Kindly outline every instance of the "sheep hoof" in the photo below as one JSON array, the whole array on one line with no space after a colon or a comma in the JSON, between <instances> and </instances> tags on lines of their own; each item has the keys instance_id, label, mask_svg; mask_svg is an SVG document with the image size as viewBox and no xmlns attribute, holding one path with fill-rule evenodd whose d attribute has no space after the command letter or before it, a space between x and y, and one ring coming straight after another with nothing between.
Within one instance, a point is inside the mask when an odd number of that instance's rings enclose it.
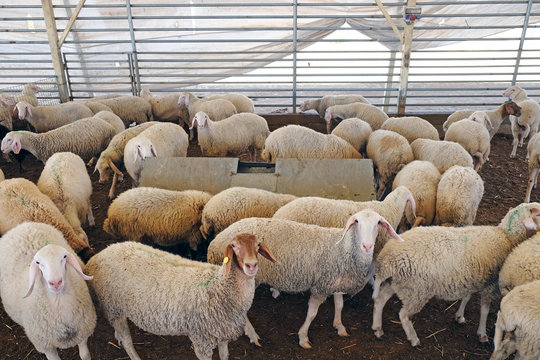
<instances>
[{"instance_id":1,"label":"sheep hoof","mask_svg":"<svg viewBox=\"0 0 540 360\"><path fill-rule=\"evenodd\" d=\"M272 288L270 288L271 293L273 298L275 299L276 298L280 295L280 291L276 289Z\"/></svg>"},{"instance_id":2,"label":"sheep hoof","mask_svg":"<svg viewBox=\"0 0 540 360\"><path fill-rule=\"evenodd\" d=\"M309 340L303 343L300 343L300 346L305 349L311 349L312 347L312 345L310 341Z\"/></svg>"},{"instance_id":3,"label":"sheep hoof","mask_svg":"<svg viewBox=\"0 0 540 360\"><path fill-rule=\"evenodd\" d=\"M252 343L258 347L261 347L262 349L262 346L258 340L257 340L253 342Z\"/></svg>"},{"instance_id":4,"label":"sheep hoof","mask_svg":"<svg viewBox=\"0 0 540 360\"><path fill-rule=\"evenodd\" d=\"M410 341L412 346L415 347L421 347L420 342L418 338L415 339L411 340Z\"/></svg>"},{"instance_id":5,"label":"sheep hoof","mask_svg":"<svg viewBox=\"0 0 540 360\"><path fill-rule=\"evenodd\" d=\"M510 158L514 158L517 156L514 154L510 154Z\"/></svg>"},{"instance_id":6,"label":"sheep hoof","mask_svg":"<svg viewBox=\"0 0 540 360\"><path fill-rule=\"evenodd\" d=\"M485 336L480 336L479 339L480 342L486 345L489 345L489 339L487 335L483 335Z\"/></svg>"},{"instance_id":7,"label":"sheep hoof","mask_svg":"<svg viewBox=\"0 0 540 360\"><path fill-rule=\"evenodd\" d=\"M347 333L347 332L345 328L341 329L338 329L338 336L347 337L351 336Z\"/></svg>"},{"instance_id":8,"label":"sheep hoof","mask_svg":"<svg viewBox=\"0 0 540 360\"><path fill-rule=\"evenodd\" d=\"M464 317L465 316L461 316L457 317L456 315L456 322L459 324L465 324L466 320Z\"/></svg>"},{"instance_id":9,"label":"sheep hoof","mask_svg":"<svg viewBox=\"0 0 540 360\"><path fill-rule=\"evenodd\" d=\"M383 339L385 335L383 330L382 329L378 329L374 331L375 336L379 339Z\"/></svg>"}]
</instances>

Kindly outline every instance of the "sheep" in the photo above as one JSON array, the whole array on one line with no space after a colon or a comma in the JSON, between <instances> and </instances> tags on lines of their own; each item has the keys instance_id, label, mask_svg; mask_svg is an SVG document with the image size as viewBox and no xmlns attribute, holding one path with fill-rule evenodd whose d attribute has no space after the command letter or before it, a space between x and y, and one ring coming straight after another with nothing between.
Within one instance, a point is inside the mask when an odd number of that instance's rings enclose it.
<instances>
[{"instance_id":1,"label":"sheep","mask_svg":"<svg viewBox=\"0 0 540 360\"><path fill-rule=\"evenodd\" d=\"M517 359L532 360L540 358L540 342L538 336L540 329L540 321L538 316L540 309L538 302L540 295L540 281L535 281L517 287L511 291L502 299L496 322L494 338L494 350L490 359L495 360L500 360L505 359L516 350L519 355L515 357ZM510 332L510 336L506 336L503 341L503 332Z\"/></svg>"},{"instance_id":2,"label":"sheep","mask_svg":"<svg viewBox=\"0 0 540 360\"><path fill-rule=\"evenodd\" d=\"M496 134L502 123L509 115L520 116L521 114L521 108L514 102L507 102L500 105L497 109L493 110L485 111L489 118L491 122L492 127L493 128L489 129L490 139ZM443 131L446 132L449 126L454 122L467 118L477 110L465 109L463 110L459 110L455 112L448 117L446 121L443 125Z\"/></svg>"},{"instance_id":3,"label":"sheep","mask_svg":"<svg viewBox=\"0 0 540 360\"><path fill-rule=\"evenodd\" d=\"M74 230L84 241L88 243L88 238L81 225L87 223L91 226L95 225L90 197L92 193L92 186L91 181L83 161L79 156L69 152L60 152L53 155L48 159L40 176L37 183L38 189L52 200Z\"/></svg>"},{"instance_id":4,"label":"sheep","mask_svg":"<svg viewBox=\"0 0 540 360\"><path fill-rule=\"evenodd\" d=\"M220 232L233 223L244 218L253 217L272 217L276 211L284 205L297 198L296 196L287 194L280 194L260 189L240 187L233 187L222 191L214 196L208 201L203 210L201 219L202 223L200 229L202 236L206 239Z\"/></svg>"},{"instance_id":5,"label":"sheep","mask_svg":"<svg viewBox=\"0 0 540 360\"><path fill-rule=\"evenodd\" d=\"M216 94L209 96L203 98L203 100L207 100L224 99L230 101L235 107L238 113L248 112L249 113L255 113L254 104L252 100L246 96L240 93L227 93L225 94Z\"/></svg>"},{"instance_id":6,"label":"sheep","mask_svg":"<svg viewBox=\"0 0 540 360\"><path fill-rule=\"evenodd\" d=\"M371 158L378 174L377 178L378 187L377 198L380 199L384 193L386 187L392 183L394 177L405 165L414 160L413 152L409 143L405 137L397 133L387 130L375 130L369 137L366 149L368 158Z\"/></svg>"},{"instance_id":7,"label":"sheep","mask_svg":"<svg viewBox=\"0 0 540 360\"><path fill-rule=\"evenodd\" d=\"M219 98L211 100L200 99L194 95L188 92L186 92L179 96L178 103L182 112L180 124L184 123L191 127L193 118L198 112L202 111L206 113L209 117L215 121L223 120L237 113L237 110L231 101Z\"/></svg>"},{"instance_id":8,"label":"sheep","mask_svg":"<svg viewBox=\"0 0 540 360\"><path fill-rule=\"evenodd\" d=\"M431 162L427 161L414 160L405 166L396 176L393 183L392 188L394 190L400 186L405 186L410 190L416 202L416 220L411 206L407 206L405 213L408 223L415 227L421 225L427 226L431 224L435 216L435 212L437 189L441 176L440 172Z\"/></svg>"},{"instance_id":9,"label":"sheep","mask_svg":"<svg viewBox=\"0 0 540 360\"><path fill-rule=\"evenodd\" d=\"M354 103L364 103L369 104L369 101L360 95L328 95L319 99L315 99L309 100L304 101L300 107L300 111L304 112L312 109L316 110L320 117L324 118L327 108L331 106L338 105L342 105Z\"/></svg>"},{"instance_id":10,"label":"sheep","mask_svg":"<svg viewBox=\"0 0 540 360\"><path fill-rule=\"evenodd\" d=\"M436 203L436 210L435 223L444 226L462 226L473 225L479 204L482 198L484 190L484 182L478 173L469 167L456 166L452 167L442 174L437 188Z\"/></svg>"},{"instance_id":11,"label":"sheep","mask_svg":"<svg viewBox=\"0 0 540 360\"><path fill-rule=\"evenodd\" d=\"M117 134L125 130L125 126L121 118L114 114L113 112L109 111L100 111L95 114L94 117L99 118L105 121L111 125L115 130L116 134Z\"/></svg>"},{"instance_id":12,"label":"sheep","mask_svg":"<svg viewBox=\"0 0 540 360\"><path fill-rule=\"evenodd\" d=\"M536 235L523 242L515 248L511 252L506 259L499 273L499 287L500 291L503 296L517 286L540 279L540 235Z\"/></svg>"},{"instance_id":13,"label":"sheep","mask_svg":"<svg viewBox=\"0 0 540 360\"><path fill-rule=\"evenodd\" d=\"M411 146L415 160L423 160L432 162L442 174L449 168L455 165L473 168L473 160L471 155L458 143L447 141L437 141L429 139L417 139L411 143Z\"/></svg>"},{"instance_id":14,"label":"sheep","mask_svg":"<svg viewBox=\"0 0 540 360\"><path fill-rule=\"evenodd\" d=\"M114 113L122 119L126 127L134 122L138 124L153 120L152 108L149 102L143 98L136 96L120 96L118 97L103 99L94 98L90 101L95 101L105 105L111 109Z\"/></svg>"},{"instance_id":15,"label":"sheep","mask_svg":"<svg viewBox=\"0 0 540 360\"><path fill-rule=\"evenodd\" d=\"M94 114L88 107L80 103L70 102L56 105L42 106L33 106L25 102L18 102L16 105L19 119L24 120L32 127L35 132L42 133L55 129L83 118L92 117Z\"/></svg>"},{"instance_id":16,"label":"sheep","mask_svg":"<svg viewBox=\"0 0 540 360\"><path fill-rule=\"evenodd\" d=\"M465 306L471 295L476 292L481 292L481 306L478 333L481 342L487 342L486 325L490 302L496 289L496 277L500 267L512 248L528 238L529 232L540 230L540 203L520 204L510 210L498 226L468 226L460 228L453 228L437 226L425 227L416 227L400 235L405 241L401 243L388 242L377 257L373 297L374 301L373 321L372 328L379 339L384 334L382 327L382 312L385 304L395 292L403 305L399 313L401 324L412 346L418 346L420 342L410 319L414 314L418 313L431 298L435 297L450 301L463 299L455 316L458 323L465 323L464 312Z\"/></svg>"},{"instance_id":17,"label":"sheep","mask_svg":"<svg viewBox=\"0 0 540 360\"><path fill-rule=\"evenodd\" d=\"M411 143L418 138L425 138L435 140L439 140L439 134L436 128L428 121L416 116L408 116L406 117L392 117L388 119L382 124L381 129L393 131L405 137L409 143Z\"/></svg>"},{"instance_id":18,"label":"sheep","mask_svg":"<svg viewBox=\"0 0 540 360\"><path fill-rule=\"evenodd\" d=\"M253 234L268 245L280 261L278 266L262 262L255 280L257 285L262 283L267 284L278 291L297 293L311 291L306 319L298 333L300 346L307 349L312 347L308 334L309 327L316 315L319 307L329 295L334 295L335 313L333 325L338 331L338 336L349 336L341 320L341 314L343 306L343 293L354 295L363 289L372 276L370 270L379 227L384 228L388 234L397 240L402 241L391 225L381 215L370 209L364 209L347 219L344 224L345 228L325 228L314 225L303 224L284 219L250 218L241 220L233 224L215 237L208 249L208 262L219 263L222 258L222 253L227 244L227 240L239 233L248 232Z\"/></svg>"},{"instance_id":19,"label":"sheep","mask_svg":"<svg viewBox=\"0 0 540 360\"><path fill-rule=\"evenodd\" d=\"M190 130L197 125L198 137L198 143L204 156L226 156L227 154L238 155L248 151L251 161L256 160L256 153L257 149L262 150L266 139L270 133L267 122L263 117L252 113L242 113L233 115L218 122L213 121L206 113L200 111L194 116Z\"/></svg>"},{"instance_id":20,"label":"sheep","mask_svg":"<svg viewBox=\"0 0 540 360\"><path fill-rule=\"evenodd\" d=\"M513 85L508 88L504 91L502 95L505 97L507 97L515 102L518 102L530 99L527 94L526 90L516 85Z\"/></svg>"},{"instance_id":21,"label":"sheep","mask_svg":"<svg viewBox=\"0 0 540 360\"><path fill-rule=\"evenodd\" d=\"M113 178L110 190L107 198L112 199L114 196L115 188L117 180L122 181L123 179L123 175L119 168L123 162L125 144L131 139L136 136L149 127L159 123L154 121L150 121L129 128L114 136L109 143L106 149L102 151L96 163L94 171L99 171L99 183L104 183L108 181L110 176L110 172L113 171Z\"/></svg>"},{"instance_id":22,"label":"sheep","mask_svg":"<svg viewBox=\"0 0 540 360\"><path fill-rule=\"evenodd\" d=\"M126 170L132 179L133 186L138 186L140 174L143 167L144 159L148 157L186 157L189 140L187 135L183 128L176 124L170 123L158 123L146 129L128 141L124 148L124 163Z\"/></svg>"},{"instance_id":23,"label":"sheep","mask_svg":"<svg viewBox=\"0 0 540 360\"><path fill-rule=\"evenodd\" d=\"M0 182L0 234L4 234L19 224L28 221L35 221L49 224L60 230L70 246L74 249L83 260L87 260L93 253L93 249L90 248L88 242L80 238L54 203L47 195L43 194L35 184L30 181L23 178L13 178Z\"/></svg>"},{"instance_id":24,"label":"sheep","mask_svg":"<svg viewBox=\"0 0 540 360\"><path fill-rule=\"evenodd\" d=\"M104 149L115 134L115 129L107 122L99 118L92 117L79 120L44 133L37 134L29 131L13 131L8 133L1 142L1 150L5 153L12 151L17 154L23 149L27 150L39 160L44 163L56 152L72 152L86 160L98 155Z\"/></svg>"},{"instance_id":25,"label":"sheep","mask_svg":"<svg viewBox=\"0 0 540 360\"><path fill-rule=\"evenodd\" d=\"M5 176L2 170L0 168L0 182L4 180L5 180Z\"/></svg>"},{"instance_id":26,"label":"sheep","mask_svg":"<svg viewBox=\"0 0 540 360\"><path fill-rule=\"evenodd\" d=\"M220 359L224 360L228 358L227 343L239 337L246 322L247 312L251 306L255 289L255 276L264 262L258 263L257 253L272 262L277 261L268 247L254 235L244 233L228 239L221 267L219 266L190 260L138 243L128 242L113 244L94 256L86 266L85 271L94 278L90 283L109 323L115 328L115 336L122 345L131 359L140 359L134 347L129 330L127 319L146 331L161 335L188 335L193 344L194 350L198 359L211 360L214 347L218 346ZM152 291L133 291L133 289L152 289Z\"/></svg>"},{"instance_id":27,"label":"sheep","mask_svg":"<svg viewBox=\"0 0 540 360\"><path fill-rule=\"evenodd\" d=\"M112 112L111 108L99 102L95 101L85 101L84 104L86 106L92 111L94 115L102 111L107 111Z\"/></svg>"},{"instance_id":28,"label":"sheep","mask_svg":"<svg viewBox=\"0 0 540 360\"><path fill-rule=\"evenodd\" d=\"M128 190L120 194L110 205L102 228L108 233L116 237L120 237L127 240L140 242L145 236L149 237L156 243L163 246L171 246L183 242L187 242L192 250L196 251L198 245L201 241L201 234L199 230L201 223L201 212L211 196L209 193L194 190L178 191L147 187L141 187Z\"/></svg>"},{"instance_id":29,"label":"sheep","mask_svg":"<svg viewBox=\"0 0 540 360\"><path fill-rule=\"evenodd\" d=\"M15 107L16 103L12 98L4 94L0 94L0 125L8 131L13 131L12 109Z\"/></svg>"},{"instance_id":30,"label":"sheep","mask_svg":"<svg viewBox=\"0 0 540 360\"><path fill-rule=\"evenodd\" d=\"M511 120L513 140L512 144L513 146L510 156L511 158L515 158L517 149L518 146L522 146L525 138L534 136L538 131L540 124L540 105L535 100L530 99L518 102L521 109L521 116L517 117L513 116Z\"/></svg>"},{"instance_id":31,"label":"sheep","mask_svg":"<svg viewBox=\"0 0 540 360\"><path fill-rule=\"evenodd\" d=\"M366 122L358 118L349 118L342 121L332 130L331 134L338 136L350 143L354 148L362 154L365 154L366 147L369 136L372 132L371 126Z\"/></svg>"},{"instance_id":32,"label":"sheep","mask_svg":"<svg viewBox=\"0 0 540 360\"><path fill-rule=\"evenodd\" d=\"M167 94L162 96L154 97L148 89L144 89L141 93L141 97L145 99L150 103L152 110L153 118L155 121L170 122L179 123L182 115L181 107L178 103L179 96L182 94L176 93Z\"/></svg>"},{"instance_id":33,"label":"sheep","mask_svg":"<svg viewBox=\"0 0 540 360\"><path fill-rule=\"evenodd\" d=\"M527 154L529 174L529 179L524 202L529 202L533 186L535 188L536 188L539 169L540 169L540 136L537 132L530 140L527 146Z\"/></svg>"},{"instance_id":34,"label":"sheep","mask_svg":"<svg viewBox=\"0 0 540 360\"><path fill-rule=\"evenodd\" d=\"M450 125L445 135L444 141L452 141L460 144L472 156L473 160L474 170L479 171L488 158L490 151L490 136L488 130L484 124L479 122L467 119L463 119ZM470 116L474 119L477 113L474 113Z\"/></svg>"},{"instance_id":35,"label":"sheep","mask_svg":"<svg viewBox=\"0 0 540 360\"><path fill-rule=\"evenodd\" d=\"M0 295L5 311L13 320L24 328L26 335L38 352L45 354L49 360L59 360L57 348L67 348L78 345L80 358L84 360L90 360L90 353L87 344L88 337L93 334L96 324L96 312L85 280L92 279L83 273L81 263L60 232L51 225L40 223L28 222L19 225L5 234L0 241Z\"/></svg>"},{"instance_id":36,"label":"sheep","mask_svg":"<svg viewBox=\"0 0 540 360\"><path fill-rule=\"evenodd\" d=\"M373 105L361 103L351 103L353 104L337 105L331 106L327 108L324 116L327 126L327 133L330 133L331 127L331 120L334 119L339 118L343 119L356 117L368 122L374 131L380 129L383 123L388 119L388 115Z\"/></svg>"},{"instance_id":37,"label":"sheep","mask_svg":"<svg viewBox=\"0 0 540 360\"><path fill-rule=\"evenodd\" d=\"M270 133L265 142L264 148L261 154L261 158L265 161L275 162L277 158L355 158L362 159L361 155L350 143L335 135L327 135L319 133L309 128L297 125L287 125L287 126L279 128Z\"/></svg>"}]
</instances>

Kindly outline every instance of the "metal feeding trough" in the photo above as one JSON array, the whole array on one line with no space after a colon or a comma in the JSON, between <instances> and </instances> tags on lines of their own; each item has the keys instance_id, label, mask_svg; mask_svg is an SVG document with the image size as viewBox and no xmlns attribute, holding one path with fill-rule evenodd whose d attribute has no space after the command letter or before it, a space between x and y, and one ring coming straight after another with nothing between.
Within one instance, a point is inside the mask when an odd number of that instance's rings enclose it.
<instances>
[{"instance_id":1,"label":"metal feeding trough","mask_svg":"<svg viewBox=\"0 0 540 360\"><path fill-rule=\"evenodd\" d=\"M285 193L300 196L317 196L338 199L348 199L358 201L362 201L375 199L373 162L369 159L277 159L276 164L240 162L238 158L160 158L145 159L140 179L140 186L146 186L177 190L186 190L190 189L206 191L215 194L225 189L236 186L258 188L278 193Z\"/></svg>"}]
</instances>

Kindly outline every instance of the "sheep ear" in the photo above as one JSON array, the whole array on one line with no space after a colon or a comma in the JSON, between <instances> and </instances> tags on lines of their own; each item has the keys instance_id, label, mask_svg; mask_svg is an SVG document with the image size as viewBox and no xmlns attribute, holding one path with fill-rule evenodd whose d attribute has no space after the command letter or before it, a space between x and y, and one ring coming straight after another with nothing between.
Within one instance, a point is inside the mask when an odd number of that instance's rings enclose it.
<instances>
[{"instance_id":1,"label":"sheep ear","mask_svg":"<svg viewBox=\"0 0 540 360\"><path fill-rule=\"evenodd\" d=\"M231 243L226 247L225 251L225 255L223 260L223 264L225 268L224 275L226 277L229 275L233 259L234 253L232 245L232 243Z\"/></svg>"},{"instance_id":2,"label":"sheep ear","mask_svg":"<svg viewBox=\"0 0 540 360\"><path fill-rule=\"evenodd\" d=\"M325 113L325 120L327 124L329 124L332 118L331 112L327 110Z\"/></svg>"},{"instance_id":3,"label":"sheep ear","mask_svg":"<svg viewBox=\"0 0 540 360\"><path fill-rule=\"evenodd\" d=\"M342 236L338 242L336 242L336 245L340 243L345 237L350 228L357 222L356 218L353 216L351 216L348 220L345 226L345 230Z\"/></svg>"},{"instance_id":4,"label":"sheep ear","mask_svg":"<svg viewBox=\"0 0 540 360\"><path fill-rule=\"evenodd\" d=\"M150 144L150 149L153 156L156 157L158 156L154 146L152 145L154 144Z\"/></svg>"},{"instance_id":5,"label":"sheep ear","mask_svg":"<svg viewBox=\"0 0 540 360\"><path fill-rule=\"evenodd\" d=\"M28 103L27 105L26 103L25 108L25 109L29 117L30 117L34 116L32 115L32 111Z\"/></svg>"},{"instance_id":6,"label":"sheep ear","mask_svg":"<svg viewBox=\"0 0 540 360\"><path fill-rule=\"evenodd\" d=\"M195 126L196 123L198 123L198 121L196 117L195 116L192 120L192 124L190 128L189 126L189 130L192 130ZM191 141L191 138L190 139Z\"/></svg>"},{"instance_id":7,"label":"sheep ear","mask_svg":"<svg viewBox=\"0 0 540 360\"><path fill-rule=\"evenodd\" d=\"M22 147L20 139L13 139L12 146L12 150L15 154L19 154L19 151L20 153Z\"/></svg>"},{"instance_id":8,"label":"sheep ear","mask_svg":"<svg viewBox=\"0 0 540 360\"><path fill-rule=\"evenodd\" d=\"M123 175L121 171L117 168L111 159L109 159L109 163L108 161L110 167L113 171L115 174L119 175Z\"/></svg>"},{"instance_id":9,"label":"sheep ear","mask_svg":"<svg viewBox=\"0 0 540 360\"><path fill-rule=\"evenodd\" d=\"M259 244L259 248L258 253L265 258L269 260L274 263L276 263L278 262L270 250L264 242L260 242Z\"/></svg>"},{"instance_id":10,"label":"sheep ear","mask_svg":"<svg viewBox=\"0 0 540 360\"><path fill-rule=\"evenodd\" d=\"M380 220L379 218L378 226L385 229L389 234L389 235L395 239L400 242L401 242L405 241L397 234L393 228L388 222L388 221L381 216Z\"/></svg>"},{"instance_id":11,"label":"sheep ear","mask_svg":"<svg viewBox=\"0 0 540 360\"><path fill-rule=\"evenodd\" d=\"M31 295L32 292L34 287L35 280L39 271L39 268L37 263L33 260L32 261L29 271L29 287L27 293L23 297L23 299L26 298Z\"/></svg>"},{"instance_id":12,"label":"sheep ear","mask_svg":"<svg viewBox=\"0 0 540 360\"><path fill-rule=\"evenodd\" d=\"M70 253L67 254L67 258L66 260L68 264L70 264L83 279L88 281L93 279L93 276L88 276L84 274L79 263L74 255Z\"/></svg>"},{"instance_id":13,"label":"sheep ear","mask_svg":"<svg viewBox=\"0 0 540 360\"><path fill-rule=\"evenodd\" d=\"M136 162L139 157L142 159L143 157L140 149L140 145L139 147L138 145L134 153L134 157L133 161Z\"/></svg>"}]
</instances>

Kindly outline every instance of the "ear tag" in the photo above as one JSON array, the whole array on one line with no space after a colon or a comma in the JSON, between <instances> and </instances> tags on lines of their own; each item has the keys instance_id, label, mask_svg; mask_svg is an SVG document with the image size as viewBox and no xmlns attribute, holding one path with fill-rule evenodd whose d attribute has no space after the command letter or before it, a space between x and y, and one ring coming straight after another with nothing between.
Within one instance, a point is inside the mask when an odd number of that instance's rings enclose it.
<instances>
[{"instance_id":1,"label":"ear tag","mask_svg":"<svg viewBox=\"0 0 540 360\"><path fill-rule=\"evenodd\" d=\"M229 258L228 257L224 257L223 262L223 264L227 264L229 262Z\"/></svg>"}]
</instances>

